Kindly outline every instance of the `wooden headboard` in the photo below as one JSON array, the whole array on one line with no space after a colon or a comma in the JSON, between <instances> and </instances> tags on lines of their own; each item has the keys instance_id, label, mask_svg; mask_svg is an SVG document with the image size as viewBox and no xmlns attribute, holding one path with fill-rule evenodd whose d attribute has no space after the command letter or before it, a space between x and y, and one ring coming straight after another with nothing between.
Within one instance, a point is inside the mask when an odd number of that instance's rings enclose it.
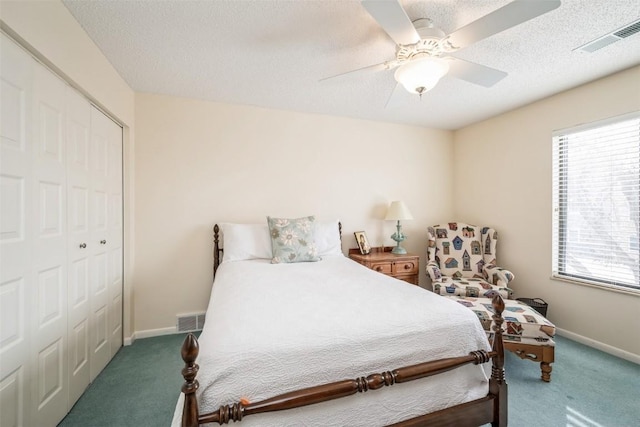
<instances>
[{"instance_id":1,"label":"wooden headboard","mask_svg":"<svg viewBox=\"0 0 640 427\"><path fill-rule=\"evenodd\" d=\"M220 230L218 224L215 224L213 228L214 235L213 264L213 273L214 279L217 270L220 264L223 254L224 248L220 244L220 238L219 240ZM338 222L338 226L340 238L340 241L342 238L342 227L341 222Z\"/></svg>"}]
</instances>

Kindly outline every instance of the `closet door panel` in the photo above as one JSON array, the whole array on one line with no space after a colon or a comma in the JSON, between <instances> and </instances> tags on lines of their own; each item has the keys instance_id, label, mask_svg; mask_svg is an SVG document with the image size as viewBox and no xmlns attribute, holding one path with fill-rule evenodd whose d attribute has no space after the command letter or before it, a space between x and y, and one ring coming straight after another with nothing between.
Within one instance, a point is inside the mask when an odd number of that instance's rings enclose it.
<instances>
[{"instance_id":1,"label":"closet door panel","mask_svg":"<svg viewBox=\"0 0 640 427\"><path fill-rule=\"evenodd\" d=\"M94 107L91 107L90 120L91 125L90 140L90 162L91 176L90 230L91 283L90 290L91 309L90 318L90 345L91 357L90 376L92 381L105 366L111 358L111 352L109 340L110 334L109 311L110 300L109 289L109 254L107 249L108 237L108 210L109 206L108 187L108 171L109 125L112 121Z\"/></svg>"},{"instance_id":2,"label":"closet door panel","mask_svg":"<svg viewBox=\"0 0 640 427\"><path fill-rule=\"evenodd\" d=\"M67 123L67 189L68 209L67 218L68 230L67 234L68 248L68 326L69 358L68 362L69 376L69 408L75 403L90 383L90 341L89 336L90 324L89 320L90 308L90 265L91 261L89 245L91 245L89 206L91 193L90 182L90 103L71 88L67 88L66 99Z\"/></svg>"},{"instance_id":3,"label":"closet door panel","mask_svg":"<svg viewBox=\"0 0 640 427\"><path fill-rule=\"evenodd\" d=\"M122 189L122 128L111 120L108 126L108 149L107 184L109 201L108 218L108 237L106 245L109 255L109 300L110 346L112 357L122 345L122 303L123 281L123 219L122 202L123 198Z\"/></svg>"},{"instance_id":4,"label":"closet door panel","mask_svg":"<svg viewBox=\"0 0 640 427\"><path fill-rule=\"evenodd\" d=\"M34 201L35 221L34 252L31 260L35 269L35 290L37 295L33 312L33 350L32 392L35 417L34 425L56 425L67 413L68 401L67 353L67 304L66 167L65 138L65 96L66 84L37 62L34 68L34 115L33 126L35 187L32 192Z\"/></svg>"},{"instance_id":5,"label":"closet door panel","mask_svg":"<svg viewBox=\"0 0 640 427\"><path fill-rule=\"evenodd\" d=\"M33 160L31 137L27 123L31 121L32 109L32 95L33 61L30 56L3 35L0 35L0 99L2 111L0 117L0 353L0 426L15 426L29 425L28 409L31 405L28 377L31 360L30 323L27 319L27 303L34 300L33 283L33 272L30 263L33 233L32 224L33 201L28 192L33 186L32 164Z\"/></svg>"}]
</instances>

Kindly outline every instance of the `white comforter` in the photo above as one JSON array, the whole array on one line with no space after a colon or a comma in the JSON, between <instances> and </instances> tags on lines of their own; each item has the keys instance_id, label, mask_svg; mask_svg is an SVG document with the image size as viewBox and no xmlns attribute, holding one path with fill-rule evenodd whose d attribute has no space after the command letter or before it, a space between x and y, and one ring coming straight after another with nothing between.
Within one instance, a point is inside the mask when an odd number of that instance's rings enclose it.
<instances>
[{"instance_id":1,"label":"white comforter","mask_svg":"<svg viewBox=\"0 0 640 427\"><path fill-rule=\"evenodd\" d=\"M301 388L367 375L435 359L465 355L476 349L490 349L486 336L474 313L459 304L415 286L372 271L342 256L334 256L315 263L271 264L266 259L223 263L218 269L207 313L206 324L199 339L200 355L197 362L200 366L198 399L201 414L216 410L220 405L236 402L242 397L256 401ZM242 427L274 425L370 426L384 425L481 397L488 392L488 366L469 365L434 377L401 384L299 409L249 416L241 422ZM173 425L180 425L182 395L176 409Z\"/></svg>"}]
</instances>

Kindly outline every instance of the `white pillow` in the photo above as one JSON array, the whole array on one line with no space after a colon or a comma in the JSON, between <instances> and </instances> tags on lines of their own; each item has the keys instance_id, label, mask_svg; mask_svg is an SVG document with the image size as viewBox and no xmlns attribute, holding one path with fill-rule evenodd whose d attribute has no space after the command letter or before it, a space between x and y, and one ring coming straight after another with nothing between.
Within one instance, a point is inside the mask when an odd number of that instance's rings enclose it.
<instances>
[{"instance_id":1,"label":"white pillow","mask_svg":"<svg viewBox=\"0 0 640 427\"><path fill-rule=\"evenodd\" d=\"M272 259L272 244L268 224L249 224L221 223L219 225L222 231L223 262L256 259ZM315 222L314 238L319 256L342 255L341 241L337 219L331 221L319 221Z\"/></svg>"},{"instance_id":2,"label":"white pillow","mask_svg":"<svg viewBox=\"0 0 640 427\"><path fill-rule=\"evenodd\" d=\"M339 231L338 220L334 220L330 221L316 221L315 228L314 237L317 250L319 256L342 255L341 240Z\"/></svg>"},{"instance_id":3,"label":"white pillow","mask_svg":"<svg viewBox=\"0 0 640 427\"><path fill-rule=\"evenodd\" d=\"M271 240L267 224L245 224L223 223L219 225L222 231L223 239L223 262L256 259L272 259L272 251Z\"/></svg>"}]
</instances>

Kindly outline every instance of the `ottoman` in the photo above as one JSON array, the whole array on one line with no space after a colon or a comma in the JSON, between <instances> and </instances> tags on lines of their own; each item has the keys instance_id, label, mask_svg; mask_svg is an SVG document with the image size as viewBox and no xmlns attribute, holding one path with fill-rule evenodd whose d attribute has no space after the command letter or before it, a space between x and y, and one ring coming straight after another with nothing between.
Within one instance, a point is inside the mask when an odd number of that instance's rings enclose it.
<instances>
[{"instance_id":1,"label":"ottoman","mask_svg":"<svg viewBox=\"0 0 640 427\"><path fill-rule=\"evenodd\" d=\"M550 382L552 369L551 365L554 361L554 351L555 343L552 339L555 335L555 326L543 316L531 307L520 301L504 299L505 309L503 313L504 321L504 348L519 356L520 358L540 362L541 374L541 379L546 382ZM470 309L477 315L490 341L493 339L492 324L493 309L490 298L476 298L460 296L451 296L450 298Z\"/></svg>"}]
</instances>

